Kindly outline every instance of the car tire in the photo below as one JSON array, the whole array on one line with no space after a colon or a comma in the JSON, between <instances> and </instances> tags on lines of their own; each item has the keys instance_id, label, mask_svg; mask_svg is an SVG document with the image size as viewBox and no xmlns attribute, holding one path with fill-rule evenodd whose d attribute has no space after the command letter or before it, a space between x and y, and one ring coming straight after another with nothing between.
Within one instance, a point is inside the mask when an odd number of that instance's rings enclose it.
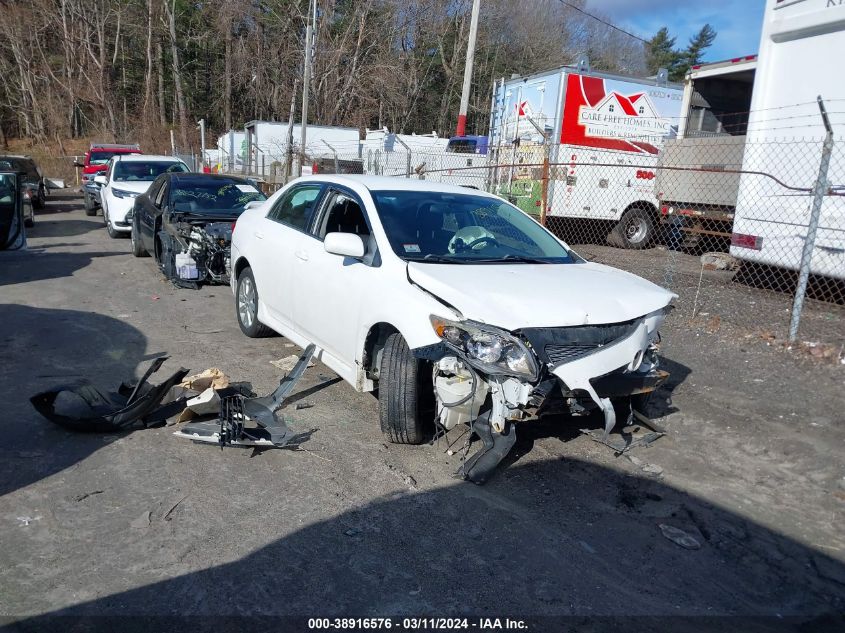
<instances>
[{"instance_id":1,"label":"car tire","mask_svg":"<svg viewBox=\"0 0 845 633\"><path fill-rule=\"evenodd\" d=\"M106 220L106 226L107 232L110 238L115 239L122 237L122 234L114 229L110 221Z\"/></svg>"},{"instance_id":2,"label":"car tire","mask_svg":"<svg viewBox=\"0 0 845 633\"><path fill-rule=\"evenodd\" d=\"M39 189L37 198L33 202L33 208L36 210L43 210L46 206L46 196L45 192L43 188Z\"/></svg>"},{"instance_id":3,"label":"car tire","mask_svg":"<svg viewBox=\"0 0 845 633\"><path fill-rule=\"evenodd\" d=\"M421 444L425 439L424 393L421 381L424 377L423 363L413 356L402 334L395 333L388 336L382 351L379 372L379 415L381 431L390 442L401 444Z\"/></svg>"},{"instance_id":4,"label":"car tire","mask_svg":"<svg viewBox=\"0 0 845 633\"><path fill-rule=\"evenodd\" d=\"M30 228L34 227L35 223L35 211L31 204L30 216L24 220L24 225L26 228Z\"/></svg>"},{"instance_id":5,"label":"car tire","mask_svg":"<svg viewBox=\"0 0 845 633\"><path fill-rule=\"evenodd\" d=\"M624 213L620 221L608 236L608 242L612 245L624 248L637 250L647 248L654 240L656 231L654 217L648 210L641 208L632 208Z\"/></svg>"},{"instance_id":6,"label":"car tire","mask_svg":"<svg viewBox=\"0 0 845 633\"><path fill-rule=\"evenodd\" d=\"M235 296L235 304L236 316L240 329L248 338L263 338L273 335L273 330L259 321L257 316L258 292L254 277L250 267L246 267L240 273L237 280Z\"/></svg>"},{"instance_id":7,"label":"car tire","mask_svg":"<svg viewBox=\"0 0 845 633\"><path fill-rule=\"evenodd\" d=\"M136 258L149 257L149 253L144 247L138 234L137 226L135 222L133 222L130 234L131 246L132 253Z\"/></svg>"},{"instance_id":8,"label":"car tire","mask_svg":"<svg viewBox=\"0 0 845 633\"><path fill-rule=\"evenodd\" d=\"M92 198L87 192L83 192L83 198L84 208L86 216L96 216L96 207Z\"/></svg>"}]
</instances>

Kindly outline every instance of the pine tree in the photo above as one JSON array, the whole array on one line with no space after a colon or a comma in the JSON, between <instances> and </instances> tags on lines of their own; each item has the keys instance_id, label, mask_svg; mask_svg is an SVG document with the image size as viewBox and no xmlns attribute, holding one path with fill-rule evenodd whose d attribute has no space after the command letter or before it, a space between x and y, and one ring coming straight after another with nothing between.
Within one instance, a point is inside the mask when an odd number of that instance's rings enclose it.
<instances>
[{"instance_id":1,"label":"pine tree","mask_svg":"<svg viewBox=\"0 0 845 633\"><path fill-rule=\"evenodd\" d=\"M646 46L646 58L647 68L650 74L655 74L661 68L665 68L672 73L680 60L680 53L675 50L676 37L670 37L669 32L667 27L662 27L648 42Z\"/></svg>"},{"instance_id":2,"label":"pine tree","mask_svg":"<svg viewBox=\"0 0 845 633\"><path fill-rule=\"evenodd\" d=\"M706 49L712 45L716 37L717 33L709 24L705 24L701 29L694 37L690 38L688 46L685 51L679 53L679 60L672 73L670 73L670 79L674 81L679 81L683 80L686 74L692 67L701 63Z\"/></svg>"}]
</instances>

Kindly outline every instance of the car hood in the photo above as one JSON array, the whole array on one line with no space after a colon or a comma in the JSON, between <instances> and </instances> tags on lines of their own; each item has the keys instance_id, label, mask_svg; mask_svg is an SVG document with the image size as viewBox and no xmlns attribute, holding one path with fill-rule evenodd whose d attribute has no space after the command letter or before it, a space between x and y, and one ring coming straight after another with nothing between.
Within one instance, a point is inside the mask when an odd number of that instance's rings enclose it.
<instances>
[{"instance_id":1,"label":"car hood","mask_svg":"<svg viewBox=\"0 0 845 633\"><path fill-rule=\"evenodd\" d=\"M635 275L597 263L551 264L475 265L428 264L408 262L408 276L411 281L458 310L465 318L500 327L510 331L528 327L560 327L623 322L642 316L666 306L677 295Z\"/></svg>"},{"instance_id":2,"label":"car hood","mask_svg":"<svg viewBox=\"0 0 845 633\"><path fill-rule=\"evenodd\" d=\"M147 182L145 181L113 181L110 188L115 189L139 193L143 193L147 191L152 183L152 181Z\"/></svg>"}]
</instances>

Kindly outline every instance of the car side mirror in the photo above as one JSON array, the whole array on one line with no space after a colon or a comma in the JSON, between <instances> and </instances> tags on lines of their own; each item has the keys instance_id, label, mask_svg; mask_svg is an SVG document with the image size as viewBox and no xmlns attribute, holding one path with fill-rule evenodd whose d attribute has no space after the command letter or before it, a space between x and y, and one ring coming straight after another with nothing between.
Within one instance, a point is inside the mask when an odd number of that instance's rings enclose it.
<instances>
[{"instance_id":1,"label":"car side mirror","mask_svg":"<svg viewBox=\"0 0 845 633\"><path fill-rule=\"evenodd\" d=\"M98 174L94 178L94 183L101 185L106 185L108 181L107 180L107 176Z\"/></svg>"},{"instance_id":2,"label":"car side mirror","mask_svg":"<svg viewBox=\"0 0 845 633\"><path fill-rule=\"evenodd\" d=\"M73 164L74 167L79 168L83 168L84 166L85 165L77 161L74 161Z\"/></svg>"},{"instance_id":3,"label":"car side mirror","mask_svg":"<svg viewBox=\"0 0 845 633\"><path fill-rule=\"evenodd\" d=\"M328 253L346 257L359 258L363 257L365 253L365 245L362 239L359 235L352 233L333 232L326 235L324 241L324 249Z\"/></svg>"}]
</instances>

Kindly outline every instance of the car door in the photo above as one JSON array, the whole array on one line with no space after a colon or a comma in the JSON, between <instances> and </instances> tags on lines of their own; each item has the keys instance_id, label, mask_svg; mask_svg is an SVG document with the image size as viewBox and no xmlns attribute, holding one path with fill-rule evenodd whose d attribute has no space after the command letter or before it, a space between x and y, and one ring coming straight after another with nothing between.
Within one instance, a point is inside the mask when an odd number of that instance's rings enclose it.
<instances>
[{"instance_id":1,"label":"car door","mask_svg":"<svg viewBox=\"0 0 845 633\"><path fill-rule=\"evenodd\" d=\"M137 198L134 207L138 217L138 226L141 242L149 252L153 252L154 246L156 220L159 214L161 206L167 195L167 175L162 175L153 183L148 191Z\"/></svg>"},{"instance_id":2,"label":"car door","mask_svg":"<svg viewBox=\"0 0 845 633\"><path fill-rule=\"evenodd\" d=\"M343 187L328 185L310 234L302 237L294 254L295 260L293 317L298 327L316 344L342 364L342 368L332 367L346 378L354 376L362 302L373 300L378 296L380 264L376 244L363 203L355 193ZM325 251L323 243L325 235L332 232L345 232L358 234L364 241L366 250L363 258L357 259L331 254Z\"/></svg>"},{"instance_id":3,"label":"car door","mask_svg":"<svg viewBox=\"0 0 845 633\"><path fill-rule=\"evenodd\" d=\"M293 283L295 264L295 253L299 250L301 240L308 237L306 232L312 223L314 210L324 189L324 184L316 181L294 185L275 202L265 217L249 225L254 234L250 238L251 248L247 255L254 274L260 300L272 319L286 326L301 331L292 323Z\"/></svg>"}]
</instances>

